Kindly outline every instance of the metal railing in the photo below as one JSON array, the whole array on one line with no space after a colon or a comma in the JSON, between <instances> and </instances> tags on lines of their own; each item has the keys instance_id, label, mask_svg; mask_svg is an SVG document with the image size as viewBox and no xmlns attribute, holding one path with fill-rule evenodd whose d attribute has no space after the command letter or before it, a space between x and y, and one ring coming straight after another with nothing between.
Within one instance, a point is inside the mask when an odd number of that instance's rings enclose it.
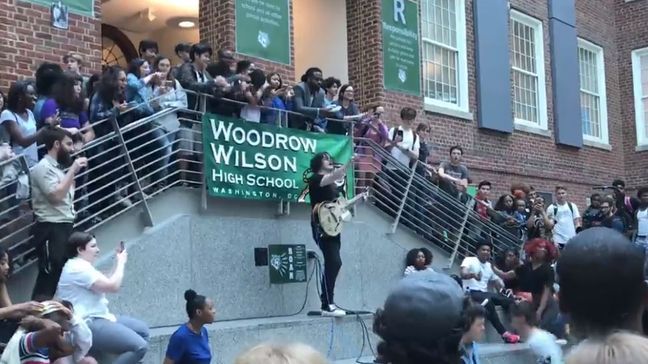
<instances>
[{"instance_id":1,"label":"metal railing","mask_svg":"<svg viewBox=\"0 0 648 364\"><path fill-rule=\"evenodd\" d=\"M75 228L91 231L133 208L140 207L146 226L155 224L147 201L171 187L181 186L201 189L203 208L206 208L207 191L203 177L202 148L202 117L214 100L211 95L199 94L198 110L171 108L164 109L148 117L120 126L120 120L129 114L113 113L112 117L94 123L93 127L109 122L111 131L86 144L76 155L85 155L88 159L88 168L76 175L75 205L77 213ZM354 138L360 157L355 166L357 187L369 187L371 203L393 218L392 233L401 225L407 227L451 255L451 261L469 254L480 239L492 238L497 252L509 247L519 247L521 242L517 238L493 222L481 220L470 206L447 194L411 167L402 165L385 149L370 139ZM34 223L30 207L30 199L17 193L21 178L9 180L0 186L0 244L8 250L14 263L13 270L18 271L37 261L30 231ZM291 115L299 117L303 115L290 111L258 106L262 109L273 110L277 116L276 127L287 127L286 122ZM24 156L18 156L0 164L17 166L17 173L30 176ZM161 123L164 118L176 116L182 126L177 130L166 130ZM246 103L219 98L216 102L229 103L241 106ZM348 124L349 134L353 137L354 121L336 120ZM289 203L283 202L284 212L289 210Z\"/></svg>"},{"instance_id":2,"label":"metal railing","mask_svg":"<svg viewBox=\"0 0 648 364\"><path fill-rule=\"evenodd\" d=\"M411 168L398 161L384 148L372 140L360 138L355 138L356 145L359 145L359 154L356 166L356 185L363 187L369 187L372 192L371 202L386 214L394 218L392 225L392 232L396 231L398 225L404 226L450 254L450 266L456 260L473 254L478 243L488 239L493 245L495 254L503 252L506 248L521 249L521 239L502 226L508 218L491 210L492 217L489 221L479 216L474 209L476 201L472 197L465 196L461 199L447 193L432 182L423 165L417 161Z\"/></svg>"}]
</instances>

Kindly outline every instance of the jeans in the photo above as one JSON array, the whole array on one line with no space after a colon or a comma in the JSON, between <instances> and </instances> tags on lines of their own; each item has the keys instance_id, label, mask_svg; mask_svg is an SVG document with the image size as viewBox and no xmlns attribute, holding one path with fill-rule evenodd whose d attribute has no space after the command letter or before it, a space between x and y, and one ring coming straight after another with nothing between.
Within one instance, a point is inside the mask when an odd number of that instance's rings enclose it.
<instances>
[{"instance_id":1,"label":"jeans","mask_svg":"<svg viewBox=\"0 0 648 364\"><path fill-rule=\"evenodd\" d=\"M132 364L141 363L148 349L149 333L148 326L142 321L126 316L118 316L116 322L99 318L90 319L87 324L92 332L93 344L91 351L118 355L112 364Z\"/></svg>"},{"instance_id":2,"label":"jeans","mask_svg":"<svg viewBox=\"0 0 648 364\"><path fill-rule=\"evenodd\" d=\"M69 237L73 230L73 223L58 223L36 222L32 230L34 242L39 259L39 271L32 295L33 300L51 299L55 294L60 276L64 265L67 260L67 246Z\"/></svg>"},{"instance_id":3,"label":"jeans","mask_svg":"<svg viewBox=\"0 0 648 364\"><path fill-rule=\"evenodd\" d=\"M648 277L648 237L644 236L637 236L636 238L635 236L634 244L643 250L645 255L644 269L644 273L645 277Z\"/></svg>"},{"instance_id":4,"label":"jeans","mask_svg":"<svg viewBox=\"0 0 648 364\"><path fill-rule=\"evenodd\" d=\"M342 265L340 254L341 242L341 235L333 237L327 236L322 232L317 222L313 220L311 222L312 235L315 242L322 252L324 260L324 267L323 278L321 284L321 297L322 309L327 309L329 304L334 304L334 292L336 280Z\"/></svg>"},{"instance_id":5,"label":"jeans","mask_svg":"<svg viewBox=\"0 0 648 364\"><path fill-rule=\"evenodd\" d=\"M470 296L475 303L481 304L486 299L488 299L488 303L484 307L486 311L486 317L500 335L504 334L507 330L502 323L496 311L495 306L501 306L506 309L512 304L514 303L514 300L500 294L491 292L486 292L471 290L470 292Z\"/></svg>"}]
</instances>

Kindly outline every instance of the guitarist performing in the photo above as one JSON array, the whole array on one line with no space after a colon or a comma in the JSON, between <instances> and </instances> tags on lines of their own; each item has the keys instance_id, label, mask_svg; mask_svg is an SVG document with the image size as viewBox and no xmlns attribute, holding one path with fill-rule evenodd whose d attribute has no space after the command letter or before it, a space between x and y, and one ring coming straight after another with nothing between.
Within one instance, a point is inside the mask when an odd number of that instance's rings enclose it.
<instances>
[{"instance_id":1,"label":"guitarist performing","mask_svg":"<svg viewBox=\"0 0 648 364\"><path fill-rule=\"evenodd\" d=\"M324 268L321 291L321 315L329 317L341 317L346 315L345 311L337 307L334 303L334 295L335 283L342 264L340 255L341 241L341 235L330 236L323 232L316 214L316 210L321 203L336 200L340 195L340 191L335 182L346 177L347 168L352 164L353 158L344 166L335 168L330 155L326 152L317 154L310 160L310 167L312 174L308 180L311 206L313 210L311 214L311 224L313 239L321 250L324 258Z\"/></svg>"}]
</instances>

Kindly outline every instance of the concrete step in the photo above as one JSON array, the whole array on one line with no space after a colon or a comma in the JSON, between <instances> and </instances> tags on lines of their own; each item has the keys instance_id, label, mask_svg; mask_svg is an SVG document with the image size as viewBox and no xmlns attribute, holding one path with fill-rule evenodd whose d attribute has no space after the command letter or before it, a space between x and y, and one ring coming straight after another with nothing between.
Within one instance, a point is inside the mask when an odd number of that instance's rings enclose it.
<instances>
[{"instance_id":1,"label":"concrete step","mask_svg":"<svg viewBox=\"0 0 648 364\"><path fill-rule=\"evenodd\" d=\"M525 344L517 344L513 345L509 344L492 344L486 343L479 345L479 355L480 363L485 364L518 364L533 363L535 362L527 345ZM364 357L339 360L334 361L334 364L348 364L369 363L373 363L374 360L374 356L364 356Z\"/></svg>"},{"instance_id":2,"label":"concrete step","mask_svg":"<svg viewBox=\"0 0 648 364\"><path fill-rule=\"evenodd\" d=\"M208 327L209 334L214 364L231 364L239 354L256 345L265 342L285 343L300 342L310 345L328 357L331 361L355 358L372 354L366 343L362 354L363 340L363 329L359 321L363 320L368 329L372 345L376 346L378 338L371 332L372 315L348 315L342 318L328 318L317 316L300 315L291 317L266 318L239 320L216 322ZM158 364L163 361L169 338L178 327L177 326L151 329L151 338L150 347L144 361L145 364Z\"/></svg>"}]
</instances>

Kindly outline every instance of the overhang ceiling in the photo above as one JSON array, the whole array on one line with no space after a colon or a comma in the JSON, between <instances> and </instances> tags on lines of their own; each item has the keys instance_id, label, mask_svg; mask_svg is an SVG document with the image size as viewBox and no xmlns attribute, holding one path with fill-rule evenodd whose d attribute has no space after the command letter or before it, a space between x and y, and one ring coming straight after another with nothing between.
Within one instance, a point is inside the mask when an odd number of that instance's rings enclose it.
<instances>
[{"instance_id":1,"label":"overhang ceiling","mask_svg":"<svg viewBox=\"0 0 648 364\"><path fill-rule=\"evenodd\" d=\"M146 0L142 1L134 0L102 0L102 21L123 30L141 33L154 31L169 27L167 23L170 19L177 18L198 18L199 0Z\"/></svg>"}]
</instances>

